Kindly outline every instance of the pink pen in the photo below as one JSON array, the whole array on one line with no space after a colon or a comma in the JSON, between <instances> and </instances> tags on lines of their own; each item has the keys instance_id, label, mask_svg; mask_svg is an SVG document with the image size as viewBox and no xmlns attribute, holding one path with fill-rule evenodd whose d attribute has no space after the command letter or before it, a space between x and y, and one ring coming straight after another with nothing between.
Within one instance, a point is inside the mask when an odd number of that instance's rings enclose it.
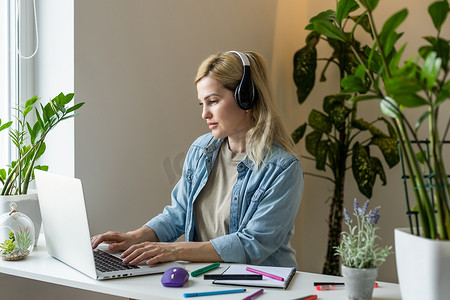
<instances>
[{"instance_id":1,"label":"pink pen","mask_svg":"<svg viewBox=\"0 0 450 300\"><path fill-rule=\"evenodd\" d=\"M250 272L262 275L276 280L283 281L284 281L284 278L271 274L258 270L248 267L246 267L246 270Z\"/></svg>"}]
</instances>

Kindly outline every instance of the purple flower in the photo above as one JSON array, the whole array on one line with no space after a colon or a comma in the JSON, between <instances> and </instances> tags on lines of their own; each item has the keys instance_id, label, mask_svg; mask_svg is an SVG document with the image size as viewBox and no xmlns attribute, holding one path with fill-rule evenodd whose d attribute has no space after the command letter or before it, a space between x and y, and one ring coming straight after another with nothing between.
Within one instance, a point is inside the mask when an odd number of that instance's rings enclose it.
<instances>
[{"instance_id":1,"label":"purple flower","mask_svg":"<svg viewBox=\"0 0 450 300\"><path fill-rule=\"evenodd\" d=\"M378 213L380 206L379 206L374 209L374 210L369 212L368 216L368 220L369 224L373 225L377 224L378 220L379 220L380 216Z\"/></svg>"},{"instance_id":2,"label":"purple flower","mask_svg":"<svg viewBox=\"0 0 450 300\"><path fill-rule=\"evenodd\" d=\"M344 207L344 216L347 223L350 224L352 223L352 221L350 217L349 213Z\"/></svg>"},{"instance_id":3,"label":"purple flower","mask_svg":"<svg viewBox=\"0 0 450 300\"><path fill-rule=\"evenodd\" d=\"M355 197L354 202L353 209L354 207L354 213L358 215L359 213L359 206L357 201Z\"/></svg>"},{"instance_id":4,"label":"purple flower","mask_svg":"<svg viewBox=\"0 0 450 300\"><path fill-rule=\"evenodd\" d=\"M369 200L367 200L364 204L362 209L361 212L362 215L365 215L367 211L369 203Z\"/></svg>"}]
</instances>

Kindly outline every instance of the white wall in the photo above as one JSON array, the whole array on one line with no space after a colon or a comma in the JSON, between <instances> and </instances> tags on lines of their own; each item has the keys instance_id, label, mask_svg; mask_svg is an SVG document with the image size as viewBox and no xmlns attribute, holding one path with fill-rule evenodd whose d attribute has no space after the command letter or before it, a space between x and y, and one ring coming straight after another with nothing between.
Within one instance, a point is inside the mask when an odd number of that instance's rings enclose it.
<instances>
[{"instance_id":1,"label":"white wall","mask_svg":"<svg viewBox=\"0 0 450 300\"><path fill-rule=\"evenodd\" d=\"M37 1L39 38L39 49L34 60L35 62L35 80L36 92L32 95L38 95L44 105L51 99L62 92L66 94L74 91L74 25L73 0L45 0L43 1ZM39 161L39 163L49 165L49 171L68 176L74 176L74 119L69 119L60 123L54 130L50 132L46 139L47 148L45 157ZM73 100L70 105L75 104Z\"/></svg>"}]
</instances>

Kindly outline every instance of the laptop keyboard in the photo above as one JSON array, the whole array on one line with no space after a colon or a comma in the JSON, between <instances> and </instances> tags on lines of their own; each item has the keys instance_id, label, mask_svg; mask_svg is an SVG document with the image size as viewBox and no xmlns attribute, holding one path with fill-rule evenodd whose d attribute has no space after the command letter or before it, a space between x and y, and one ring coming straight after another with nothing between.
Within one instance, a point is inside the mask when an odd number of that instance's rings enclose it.
<instances>
[{"instance_id":1,"label":"laptop keyboard","mask_svg":"<svg viewBox=\"0 0 450 300\"><path fill-rule=\"evenodd\" d=\"M97 250L93 251L94 253L94 257L97 270L103 272L118 271L123 270L138 269L139 267L123 263L121 259L111 254L97 249Z\"/></svg>"}]
</instances>

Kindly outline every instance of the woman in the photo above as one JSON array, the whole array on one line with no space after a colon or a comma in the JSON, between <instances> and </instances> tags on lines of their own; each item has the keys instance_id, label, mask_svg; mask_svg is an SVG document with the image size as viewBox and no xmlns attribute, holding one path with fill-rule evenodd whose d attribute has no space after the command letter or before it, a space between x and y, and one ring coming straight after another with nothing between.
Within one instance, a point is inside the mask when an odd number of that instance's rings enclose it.
<instances>
[{"instance_id":1,"label":"woman","mask_svg":"<svg viewBox=\"0 0 450 300\"><path fill-rule=\"evenodd\" d=\"M126 250L122 255L125 263L136 264L145 260L149 264L167 261L183 260L195 262L214 262L218 261L264 265L297 267L295 252L290 246L290 240L293 234L294 222L300 202L303 189L303 176L300 162L296 156L293 143L282 123L273 99L265 59L254 51L244 53L232 51L209 56L200 66L195 80L202 112L211 132L200 137L190 147L184 163L182 177L172 192L172 204L166 207L163 212L149 221L141 228L127 233L109 232L93 237L92 244L94 249L102 242L108 243L111 250ZM184 233L186 242L173 242Z\"/></svg>"}]
</instances>

